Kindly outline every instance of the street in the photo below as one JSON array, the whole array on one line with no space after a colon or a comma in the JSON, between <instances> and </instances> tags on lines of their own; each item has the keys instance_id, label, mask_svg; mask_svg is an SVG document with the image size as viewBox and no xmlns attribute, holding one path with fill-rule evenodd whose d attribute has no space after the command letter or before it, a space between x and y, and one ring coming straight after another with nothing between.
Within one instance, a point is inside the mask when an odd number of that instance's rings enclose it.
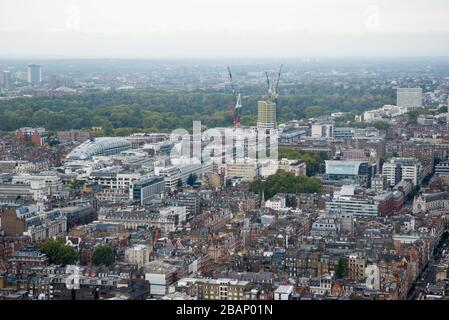
<instances>
[{"instance_id":1,"label":"street","mask_svg":"<svg viewBox=\"0 0 449 320\"><path fill-rule=\"evenodd\" d=\"M408 300L416 300L420 298L420 294L425 293L428 285L434 283L436 278L437 268L436 268L440 261L443 257L443 251L449 249L449 235L446 231L443 235L438 245L435 249L433 257L431 258L429 262L423 270L420 276L411 289L408 296Z\"/></svg>"}]
</instances>

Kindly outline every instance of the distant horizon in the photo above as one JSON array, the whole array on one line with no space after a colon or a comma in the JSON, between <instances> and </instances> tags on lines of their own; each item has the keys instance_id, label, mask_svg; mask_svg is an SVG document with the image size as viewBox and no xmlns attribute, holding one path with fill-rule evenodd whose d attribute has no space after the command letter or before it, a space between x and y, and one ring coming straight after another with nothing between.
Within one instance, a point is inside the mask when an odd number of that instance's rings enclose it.
<instances>
[{"instance_id":1,"label":"distant horizon","mask_svg":"<svg viewBox=\"0 0 449 320\"><path fill-rule=\"evenodd\" d=\"M32 64L35 61L64 61L68 60L73 61L94 61L98 60L139 61L209 61L213 62L225 60L228 61L245 61L252 60L258 63L263 62L286 61L315 62L336 60L341 61L377 61L400 60L405 62L409 61L438 60L436 61L446 60L449 65L449 54L445 55L399 56L363 56L359 55L337 56L329 56L327 55L319 56L242 56L238 57L234 56L230 57L224 56L214 56L196 57L192 56L184 57L139 57L91 56L81 56L77 57L71 56L5 56L0 55L0 61L27 61Z\"/></svg>"},{"instance_id":2,"label":"distant horizon","mask_svg":"<svg viewBox=\"0 0 449 320\"><path fill-rule=\"evenodd\" d=\"M206 58L335 57L410 57L449 56L449 2L442 0L421 1L417 0L316 0L312 1L280 0L275 2L268 0L174 0L154 1L132 0L126 2L119 0L98 0L84 1L16 0L0 2L0 38L3 44L0 57L63 58L118 58L149 59Z\"/></svg>"}]
</instances>

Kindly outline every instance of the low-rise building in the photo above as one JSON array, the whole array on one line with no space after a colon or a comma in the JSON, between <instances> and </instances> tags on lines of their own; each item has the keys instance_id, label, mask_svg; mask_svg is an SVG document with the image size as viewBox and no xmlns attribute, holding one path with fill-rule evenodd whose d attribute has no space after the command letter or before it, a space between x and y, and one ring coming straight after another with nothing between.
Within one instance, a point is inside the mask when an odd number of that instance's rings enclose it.
<instances>
[{"instance_id":1,"label":"low-rise building","mask_svg":"<svg viewBox=\"0 0 449 320\"><path fill-rule=\"evenodd\" d=\"M251 161L247 160L249 161L244 161L231 163L227 163L226 166L226 178L241 177L247 181L251 182L252 181L259 176L259 168L256 162Z\"/></svg>"},{"instance_id":2,"label":"low-rise building","mask_svg":"<svg viewBox=\"0 0 449 320\"><path fill-rule=\"evenodd\" d=\"M226 278L216 279L194 278L183 278L177 284L185 287L188 286L192 288L189 292L196 295L199 300L249 300L251 297L251 292L252 286L249 281L245 281Z\"/></svg>"},{"instance_id":3,"label":"low-rise building","mask_svg":"<svg viewBox=\"0 0 449 320\"><path fill-rule=\"evenodd\" d=\"M411 158L394 158L384 163L382 169L382 175L386 176L390 186L394 186L398 183L403 180L408 180L412 182L414 186L418 184L422 181L421 163L417 159Z\"/></svg>"},{"instance_id":4,"label":"low-rise building","mask_svg":"<svg viewBox=\"0 0 449 320\"><path fill-rule=\"evenodd\" d=\"M145 245L136 245L132 247L125 250L125 261L128 263L137 265L139 268L146 264L150 262L150 255L152 251L152 250L149 246Z\"/></svg>"},{"instance_id":5,"label":"low-rise building","mask_svg":"<svg viewBox=\"0 0 449 320\"><path fill-rule=\"evenodd\" d=\"M416 197L413 202L413 212L415 213L426 212L430 210L446 209L449 208L449 192L438 192L434 193L429 193L421 194Z\"/></svg>"},{"instance_id":6,"label":"low-rise building","mask_svg":"<svg viewBox=\"0 0 449 320\"><path fill-rule=\"evenodd\" d=\"M286 208L286 200L285 195L275 195L275 196L265 202L265 208L267 208L278 211Z\"/></svg>"},{"instance_id":7,"label":"low-rise building","mask_svg":"<svg viewBox=\"0 0 449 320\"><path fill-rule=\"evenodd\" d=\"M349 255L348 262L348 270L347 268L348 275L348 279L355 281L362 281L365 277L365 271L367 263L366 258L357 253Z\"/></svg>"},{"instance_id":8,"label":"low-rise building","mask_svg":"<svg viewBox=\"0 0 449 320\"><path fill-rule=\"evenodd\" d=\"M285 285L281 285L275 290L274 295L274 300L290 300L294 292L294 287L290 285L291 286Z\"/></svg>"},{"instance_id":9,"label":"low-rise building","mask_svg":"<svg viewBox=\"0 0 449 320\"><path fill-rule=\"evenodd\" d=\"M323 276L319 277L311 278L309 284L310 292L315 293L313 294L323 295L330 294L332 285L332 277L330 276Z\"/></svg>"},{"instance_id":10,"label":"low-rise building","mask_svg":"<svg viewBox=\"0 0 449 320\"><path fill-rule=\"evenodd\" d=\"M150 295L154 297L160 296L164 296L169 293L169 288L178 280L177 277L178 268L172 264L164 262L160 260L154 260L144 265L143 268L145 276L145 280L149 282L150 286Z\"/></svg>"},{"instance_id":11,"label":"low-rise building","mask_svg":"<svg viewBox=\"0 0 449 320\"><path fill-rule=\"evenodd\" d=\"M37 266L43 266L47 264L48 262L47 256L34 248L35 247L30 247L14 251L10 260L11 263L19 264L28 266L32 267Z\"/></svg>"},{"instance_id":12,"label":"low-rise building","mask_svg":"<svg viewBox=\"0 0 449 320\"><path fill-rule=\"evenodd\" d=\"M445 162L441 162L436 165L435 166L435 175L442 176L446 177L449 176L449 161L443 161Z\"/></svg>"},{"instance_id":13,"label":"low-rise building","mask_svg":"<svg viewBox=\"0 0 449 320\"><path fill-rule=\"evenodd\" d=\"M130 200L138 202L142 205L148 204L153 200L159 199L161 194L163 194L165 190L165 182L164 177L160 176L152 176L150 177L143 177L131 182L129 188L129 194Z\"/></svg>"},{"instance_id":14,"label":"low-rise building","mask_svg":"<svg viewBox=\"0 0 449 320\"><path fill-rule=\"evenodd\" d=\"M355 190L354 186L343 186L340 192L334 194L333 198L328 198L325 203L326 212L347 213L351 214L355 216L377 216L379 213L379 202L374 199L358 195L355 195L354 190Z\"/></svg>"}]
</instances>

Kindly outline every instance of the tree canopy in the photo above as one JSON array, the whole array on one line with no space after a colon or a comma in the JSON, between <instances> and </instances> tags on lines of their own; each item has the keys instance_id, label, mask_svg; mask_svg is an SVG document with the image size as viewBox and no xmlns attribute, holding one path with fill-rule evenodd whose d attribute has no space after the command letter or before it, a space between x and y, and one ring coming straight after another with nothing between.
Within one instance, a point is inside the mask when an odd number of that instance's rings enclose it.
<instances>
[{"instance_id":1,"label":"tree canopy","mask_svg":"<svg viewBox=\"0 0 449 320\"><path fill-rule=\"evenodd\" d=\"M93 252L92 257L92 263L95 265L104 265L109 266L113 264L115 260L115 254L114 250L111 246L107 245L98 245L100 246L96 246Z\"/></svg>"},{"instance_id":2,"label":"tree canopy","mask_svg":"<svg viewBox=\"0 0 449 320\"><path fill-rule=\"evenodd\" d=\"M191 129L193 120L201 120L203 124L209 127L232 125L232 118L227 108L232 99L232 94L218 91L178 92L168 92L144 90L113 91L106 92L86 93L57 97L37 97L0 100L0 130L13 131L24 126L41 126L51 130L87 129L98 126L103 128L102 135L119 135L142 131L170 131L176 128ZM394 90L387 89L383 90L376 89L356 90L324 83L319 85L315 84L301 84L301 86L287 86L282 88L283 93L278 100L278 122L283 121L333 113L331 112L353 110L359 112L394 102ZM241 123L245 125L255 125L257 116L257 102L263 92L262 87L248 87L242 88L243 105L241 117ZM127 130L115 131L123 128Z\"/></svg>"},{"instance_id":3,"label":"tree canopy","mask_svg":"<svg viewBox=\"0 0 449 320\"><path fill-rule=\"evenodd\" d=\"M187 183L188 185L193 186L193 185L197 179L199 177L195 174L191 174L188 176Z\"/></svg>"},{"instance_id":4,"label":"tree canopy","mask_svg":"<svg viewBox=\"0 0 449 320\"><path fill-rule=\"evenodd\" d=\"M343 257L341 257L338 262L337 266L335 268L335 277L338 279L344 278L347 272L347 259L346 259Z\"/></svg>"},{"instance_id":5,"label":"tree canopy","mask_svg":"<svg viewBox=\"0 0 449 320\"><path fill-rule=\"evenodd\" d=\"M304 176L296 176L291 173L286 172L282 170L278 170L276 174L269 176L265 181L257 179L251 183L250 190L260 194L264 192L266 200L272 197L278 193L313 193L321 191L321 181L316 178Z\"/></svg>"},{"instance_id":6,"label":"tree canopy","mask_svg":"<svg viewBox=\"0 0 449 320\"><path fill-rule=\"evenodd\" d=\"M72 247L68 245L66 245L62 239L49 239L41 244L40 251L46 254L50 262L54 264L60 264L64 265L71 264L75 263L78 259L78 254L76 250Z\"/></svg>"},{"instance_id":7,"label":"tree canopy","mask_svg":"<svg viewBox=\"0 0 449 320\"><path fill-rule=\"evenodd\" d=\"M432 112L423 108L417 108L419 109L412 110L407 113L409 122L412 123L416 124L418 116L422 115L431 114L432 114Z\"/></svg>"},{"instance_id":8,"label":"tree canopy","mask_svg":"<svg viewBox=\"0 0 449 320\"><path fill-rule=\"evenodd\" d=\"M305 162L307 166L307 175L312 176L317 173L321 171L324 165L324 160L328 160L327 154L323 152L315 152L305 151L298 148L287 147L283 147L278 150L278 159L286 158L290 160L301 160Z\"/></svg>"}]
</instances>

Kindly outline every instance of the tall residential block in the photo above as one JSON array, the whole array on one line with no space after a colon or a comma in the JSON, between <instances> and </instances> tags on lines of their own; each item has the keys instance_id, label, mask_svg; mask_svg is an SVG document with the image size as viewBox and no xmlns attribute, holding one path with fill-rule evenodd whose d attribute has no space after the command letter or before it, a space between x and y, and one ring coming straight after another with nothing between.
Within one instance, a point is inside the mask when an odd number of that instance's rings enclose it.
<instances>
[{"instance_id":1,"label":"tall residential block","mask_svg":"<svg viewBox=\"0 0 449 320\"><path fill-rule=\"evenodd\" d=\"M276 105L274 102L268 101L259 101L258 104L258 115L257 128L260 129L272 129L276 128Z\"/></svg>"},{"instance_id":2,"label":"tall residential block","mask_svg":"<svg viewBox=\"0 0 449 320\"><path fill-rule=\"evenodd\" d=\"M11 83L12 83L11 79L11 75L10 71L4 71L3 74L3 87L6 89L10 89L11 87Z\"/></svg>"},{"instance_id":3,"label":"tall residential block","mask_svg":"<svg viewBox=\"0 0 449 320\"><path fill-rule=\"evenodd\" d=\"M412 109L419 108L423 106L422 98L422 88L398 88L397 91L397 106Z\"/></svg>"},{"instance_id":4,"label":"tall residential block","mask_svg":"<svg viewBox=\"0 0 449 320\"><path fill-rule=\"evenodd\" d=\"M42 67L39 65L34 64L30 64L29 66L28 64L28 82L31 84L37 84L41 83L42 79Z\"/></svg>"}]
</instances>

